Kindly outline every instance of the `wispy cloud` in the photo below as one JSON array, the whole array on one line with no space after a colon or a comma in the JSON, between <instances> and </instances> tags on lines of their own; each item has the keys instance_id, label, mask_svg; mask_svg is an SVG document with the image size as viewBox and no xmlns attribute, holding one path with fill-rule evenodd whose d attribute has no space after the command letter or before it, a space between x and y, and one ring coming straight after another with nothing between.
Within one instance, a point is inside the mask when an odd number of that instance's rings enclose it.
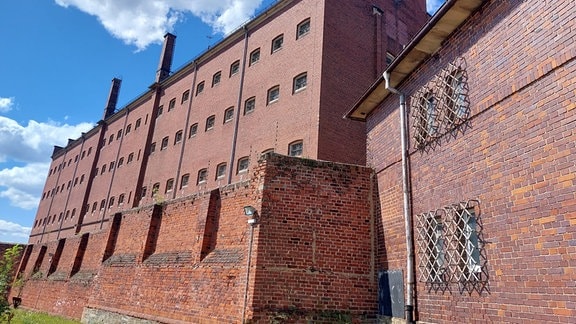
<instances>
[{"instance_id":1,"label":"wispy cloud","mask_svg":"<svg viewBox=\"0 0 576 324\"><path fill-rule=\"evenodd\" d=\"M73 6L80 10L96 17L107 30L115 37L122 40L127 44L136 46L138 50L142 50L152 43L161 43L166 32L172 32L176 23L183 20L186 14L190 13L198 17L204 22L212 27L215 33L229 33L251 17L262 2L262 0L168 0L136 0L126 1L104 0L54 0L59 5L65 7Z\"/></svg>"},{"instance_id":2,"label":"wispy cloud","mask_svg":"<svg viewBox=\"0 0 576 324\"><path fill-rule=\"evenodd\" d=\"M436 12L441 5L446 1L444 0L427 0L427 3L426 8L428 13L432 15Z\"/></svg>"},{"instance_id":3,"label":"wispy cloud","mask_svg":"<svg viewBox=\"0 0 576 324\"><path fill-rule=\"evenodd\" d=\"M14 98L12 97L0 97L0 112L7 112L11 110L14 104Z\"/></svg>"},{"instance_id":4,"label":"wispy cloud","mask_svg":"<svg viewBox=\"0 0 576 324\"><path fill-rule=\"evenodd\" d=\"M7 221L0 219L0 241L9 242L24 242L23 238L24 239L28 238L29 235L32 228L23 226L13 222Z\"/></svg>"}]
</instances>

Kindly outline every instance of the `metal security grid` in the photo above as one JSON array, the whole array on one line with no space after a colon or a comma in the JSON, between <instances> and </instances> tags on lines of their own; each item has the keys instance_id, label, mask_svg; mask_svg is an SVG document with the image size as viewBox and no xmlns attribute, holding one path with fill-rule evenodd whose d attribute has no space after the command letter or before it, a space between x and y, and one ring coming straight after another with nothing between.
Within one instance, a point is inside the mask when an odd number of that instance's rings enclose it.
<instances>
[{"instance_id":1,"label":"metal security grid","mask_svg":"<svg viewBox=\"0 0 576 324\"><path fill-rule=\"evenodd\" d=\"M410 101L412 110L415 145L416 148L422 148L435 141L443 135L455 129L466 121L470 112L468 94L468 82L466 70L466 63L463 58L459 58L452 62L437 75L425 86L420 89L412 96Z\"/></svg>"},{"instance_id":2,"label":"metal security grid","mask_svg":"<svg viewBox=\"0 0 576 324\"><path fill-rule=\"evenodd\" d=\"M461 291L478 291L487 290L488 276L486 257L482 237L482 228L480 220L480 205L478 200L469 200L417 215L416 220L416 231L417 251L419 263L419 281L429 284L429 288L437 290L449 290L449 285L457 283Z\"/></svg>"}]
</instances>

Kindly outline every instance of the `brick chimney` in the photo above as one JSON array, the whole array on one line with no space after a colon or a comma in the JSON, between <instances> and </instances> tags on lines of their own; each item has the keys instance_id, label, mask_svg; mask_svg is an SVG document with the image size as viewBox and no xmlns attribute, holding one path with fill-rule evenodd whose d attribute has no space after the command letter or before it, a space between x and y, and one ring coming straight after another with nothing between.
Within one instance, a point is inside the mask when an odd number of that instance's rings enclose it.
<instances>
[{"instance_id":1,"label":"brick chimney","mask_svg":"<svg viewBox=\"0 0 576 324\"><path fill-rule=\"evenodd\" d=\"M103 119L105 119L112 115L115 111L119 93L121 82L121 80L117 78L113 78L115 79L112 79L112 83L110 91L108 98L106 107L104 111Z\"/></svg>"},{"instance_id":2,"label":"brick chimney","mask_svg":"<svg viewBox=\"0 0 576 324\"><path fill-rule=\"evenodd\" d=\"M164 37L164 41L158 69L156 75L155 82L162 82L165 78L169 76L171 67L174 49L175 41L176 36L168 32Z\"/></svg>"}]
</instances>

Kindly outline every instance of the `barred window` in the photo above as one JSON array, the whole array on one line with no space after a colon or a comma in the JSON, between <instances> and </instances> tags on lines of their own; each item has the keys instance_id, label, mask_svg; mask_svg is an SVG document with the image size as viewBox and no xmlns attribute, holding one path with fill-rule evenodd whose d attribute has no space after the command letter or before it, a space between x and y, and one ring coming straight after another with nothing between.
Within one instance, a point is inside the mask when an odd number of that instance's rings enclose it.
<instances>
[{"instance_id":1,"label":"barred window","mask_svg":"<svg viewBox=\"0 0 576 324\"><path fill-rule=\"evenodd\" d=\"M238 160L238 164L237 171L238 174L247 172L248 171L249 163L249 157L243 157Z\"/></svg>"},{"instance_id":2,"label":"barred window","mask_svg":"<svg viewBox=\"0 0 576 324\"><path fill-rule=\"evenodd\" d=\"M280 35L273 39L271 47L271 53L273 53L281 49L283 45L283 34Z\"/></svg>"},{"instance_id":3,"label":"barred window","mask_svg":"<svg viewBox=\"0 0 576 324\"><path fill-rule=\"evenodd\" d=\"M307 73L305 72L295 77L293 81L293 93L296 93L305 89L307 85Z\"/></svg>"},{"instance_id":4,"label":"barred window","mask_svg":"<svg viewBox=\"0 0 576 324\"><path fill-rule=\"evenodd\" d=\"M310 18L307 18L307 19L300 23L297 27L297 39L301 38L303 36L308 34L310 30Z\"/></svg>"},{"instance_id":5,"label":"barred window","mask_svg":"<svg viewBox=\"0 0 576 324\"><path fill-rule=\"evenodd\" d=\"M169 103L168 107L168 111L170 111L174 109L175 108L176 98L172 98Z\"/></svg>"},{"instance_id":6,"label":"barred window","mask_svg":"<svg viewBox=\"0 0 576 324\"><path fill-rule=\"evenodd\" d=\"M196 88L196 95L198 95L203 92L205 85L205 81L203 81L199 83Z\"/></svg>"},{"instance_id":7,"label":"barred window","mask_svg":"<svg viewBox=\"0 0 576 324\"><path fill-rule=\"evenodd\" d=\"M233 120L234 116L234 107L230 107L226 109L224 115L224 119L223 123L226 123Z\"/></svg>"},{"instance_id":8,"label":"barred window","mask_svg":"<svg viewBox=\"0 0 576 324\"><path fill-rule=\"evenodd\" d=\"M206 182L207 181L207 177L208 173L207 169L202 169L198 171L198 175L197 184L201 184Z\"/></svg>"},{"instance_id":9,"label":"barred window","mask_svg":"<svg viewBox=\"0 0 576 324\"><path fill-rule=\"evenodd\" d=\"M449 63L447 67L440 71L438 75L424 87L416 92L412 97L410 102L412 106L415 147L420 149L437 140L443 135L452 131L465 122L469 115L469 104L468 95L467 76L465 68L465 62L463 58L458 58L453 62Z\"/></svg>"},{"instance_id":10,"label":"barred window","mask_svg":"<svg viewBox=\"0 0 576 324\"><path fill-rule=\"evenodd\" d=\"M190 90L186 90L182 95L181 102L181 104L185 102L189 99Z\"/></svg>"},{"instance_id":11,"label":"barred window","mask_svg":"<svg viewBox=\"0 0 576 324\"><path fill-rule=\"evenodd\" d=\"M217 166L216 179L221 179L225 177L226 171L226 163L222 163Z\"/></svg>"},{"instance_id":12,"label":"barred window","mask_svg":"<svg viewBox=\"0 0 576 324\"><path fill-rule=\"evenodd\" d=\"M249 65L251 66L256 63L260 60L260 48L258 48L251 52L250 57Z\"/></svg>"},{"instance_id":13,"label":"barred window","mask_svg":"<svg viewBox=\"0 0 576 324\"><path fill-rule=\"evenodd\" d=\"M184 174L181 179L180 189L181 188L183 188L188 186L189 180L190 175L188 174Z\"/></svg>"},{"instance_id":14,"label":"barred window","mask_svg":"<svg viewBox=\"0 0 576 324\"><path fill-rule=\"evenodd\" d=\"M213 87L220 83L221 77L221 71L216 72L213 76L212 81L212 87Z\"/></svg>"},{"instance_id":15,"label":"barred window","mask_svg":"<svg viewBox=\"0 0 576 324\"><path fill-rule=\"evenodd\" d=\"M240 69L240 61L238 60L231 64L230 69L230 73L229 75L230 77L238 73Z\"/></svg>"},{"instance_id":16,"label":"barred window","mask_svg":"<svg viewBox=\"0 0 576 324\"><path fill-rule=\"evenodd\" d=\"M443 284L447 286L452 283L458 283L461 290L469 290L482 289L486 286L488 275L486 266L487 262L483 251L481 226L479 221L480 217L480 205L478 200L470 200L470 201L453 204L442 208L417 215L416 233L417 251L419 262L419 281L432 285Z\"/></svg>"},{"instance_id":17,"label":"barred window","mask_svg":"<svg viewBox=\"0 0 576 324\"><path fill-rule=\"evenodd\" d=\"M267 95L267 105L268 105L277 101L278 101L280 93L280 89L278 85L269 89Z\"/></svg>"},{"instance_id":18,"label":"barred window","mask_svg":"<svg viewBox=\"0 0 576 324\"><path fill-rule=\"evenodd\" d=\"M255 108L255 97L251 97L245 101L244 111L244 115L251 113Z\"/></svg>"}]
</instances>

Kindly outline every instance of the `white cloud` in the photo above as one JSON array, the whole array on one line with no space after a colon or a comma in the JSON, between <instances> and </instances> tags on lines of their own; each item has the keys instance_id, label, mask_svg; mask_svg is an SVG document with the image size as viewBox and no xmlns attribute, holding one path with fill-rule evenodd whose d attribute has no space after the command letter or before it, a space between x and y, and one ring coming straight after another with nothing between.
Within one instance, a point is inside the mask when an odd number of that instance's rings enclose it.
<instances>
[{"instance_id":1,"label":"white cloud","mask_svg":"<svg viewBox=\"0 0 576 324\"><path fill-rule=\"evenodd\" d=\"M73 125L54 123L44 123L31 120L24 126L13 120L4 116L0 116L0 163L9 160L24 162L45 162L48 157L52 155L53 145L66 146L68 138L76 139L84 132L92 128L94 124L86 123L81 123L77 125Z\"/></svg>"},{"instance_id":2,"label":"white cloud","mask_svg":"<svg viewBox=\"0 0 576 324\"><path fill-rule=\"evenodd\" d=\"M14 98L12 97L0 97L0 112L7 112L11 110L14 104Z\"/></svg>"},{"instance_id":3,"label":"white cloud","mask_svg":"<svg viewBox=\"0 0 576 324\"><path fill-rule=\"evenodd\" d=\"M54 145L65 146L69 138L75 139L81 136L81 132L86 132L94 126L90 123L82 123L75 125L30 121L24 126L11 119L0 116L0 162L8 162L9 167L0 168L0 198L9 200L11 205L23 209L32 209L36 208L42 191ZM20 162L22 166L15 166L15 162Z\"/></svg>"},{"instance_id":4,"label":"white cloud","mask_svg":"<svg viewBox=\"0 0 576 324\"><path fill-rule=\"evenodd\" d=\"M432 15L436 12L441 5L446 1L444 0L427 0L426 8L428 13Z\"/></svg>"},{"instance_id":5,"label":"white cloud","mask_svg":"<svg viewBox=\"0 0 576 324\"><path fill-rule=\"evenodd\" d=\"M172 32L176 23L183 20L186 14L190 13L198 17L204 22L208 24L218 33L229 33L246 21L252 16L263 0L139 0L54 0L59 5L65 7L73 6L84 12L97 17L102 24L113 36L122 40L127 44L134 45L141 51L153 43L161 43L166 32Z\"/></svg>"},{"instance_id":6,"label":"white cloud","mask_svg":"<svg viewBox=\"0 0 576 324\"><path fill-rule=\"evenodd\" d=\"M22 242L22 238L27 239L30 233L31 229L30 227L26 227L19 224L7 221L0 219L0 235L1 241L13 242L17 241Z\"/></svg>"},{"instance_id":7,"label":"white cloud","mask_svg":"<svg viewBox=\"0 0 576 324\"><path fill-rule=\"evenodd\" d=\"M0 187L5 187L6 189L0 191L0 197L8 199L13 206L30 210L38 207L39 197L42 190L47 172L49 168L49 163L32 163L21 167L13 167L0 170Z\"/></svg>"}]
</instances>

